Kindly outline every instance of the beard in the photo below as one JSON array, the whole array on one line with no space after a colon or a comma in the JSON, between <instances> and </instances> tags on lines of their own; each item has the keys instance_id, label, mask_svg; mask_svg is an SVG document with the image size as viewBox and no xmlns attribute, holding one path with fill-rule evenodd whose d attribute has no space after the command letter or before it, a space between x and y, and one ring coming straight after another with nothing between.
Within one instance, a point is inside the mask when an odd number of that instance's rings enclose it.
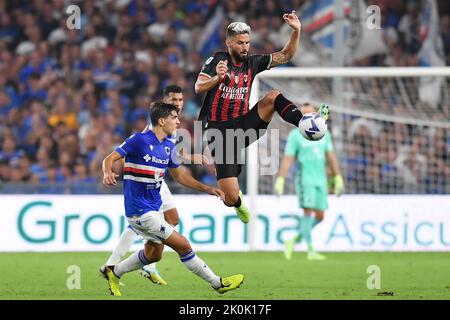
<instances>
[{"instance_id":1,"label":"beard","mask_svg":"<svg viewBox=\"0 0 450 320\"><path fill-rule=\"evenodd\" d=\"M248 52L244 55L242 55L238 52L234 50L230 50L232 51L230 52L232 57L236 59L237 61L241 62L245 62L247 60L248 56Z\"/></svg>"}]
</instances>

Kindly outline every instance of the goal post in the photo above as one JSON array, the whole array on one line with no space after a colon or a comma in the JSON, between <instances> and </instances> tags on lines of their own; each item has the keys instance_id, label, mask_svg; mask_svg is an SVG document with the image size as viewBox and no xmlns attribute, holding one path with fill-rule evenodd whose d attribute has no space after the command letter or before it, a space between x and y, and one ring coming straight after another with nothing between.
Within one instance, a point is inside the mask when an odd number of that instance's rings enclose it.
<instances>
[{"instance_id":1,"label":"goal post","mask_svg":"<svg viewBox=\"0 0 450 320\"><path fill-rule=\"evenodd\" d=\"M271 88L277 90L298 105L307 101L317 106L321 103L327 103L330 107L330 129L333 138L334 150L338 158L346 183L346 192L356 194L411 194L450 193L450 156L445 153L450 153L450 67L374 67L324 68L295 68L287 67L273 69L259 74L254 80L250 100L252 108ZM268 153L265 149L269 149L275 145L279 150L271 150L271 159L279 166L282 157L287 136L294 127L282 120L275 114L266 134L258 142L250 145L247 151L247 193L249 208L252 216L249 223L249 251L254 249L257 195L262 194L271 194L278 169L270 174L261 175L261 152ZM286 180L286 192L291 194L295 192L293 168ZM341 88L337 93L334 87L339 81ZM270 140L277 138L279 143L272 144ZM278 135L268 134L275 129Z\"/></svg>"}]
</instances>

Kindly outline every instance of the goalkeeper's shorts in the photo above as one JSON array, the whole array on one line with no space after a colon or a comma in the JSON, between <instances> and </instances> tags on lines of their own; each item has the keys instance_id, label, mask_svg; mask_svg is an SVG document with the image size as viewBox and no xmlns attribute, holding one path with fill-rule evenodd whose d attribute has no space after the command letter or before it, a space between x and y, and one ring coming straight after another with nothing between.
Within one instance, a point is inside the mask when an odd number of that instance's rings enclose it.
<instances>
[{"instance_id":1,"label":"goalkeeper's shorts","mask_svg":"<svg viewBox=\"0 0 450 320\"><path fill-rule=\"evenodd\" d=\"M326 185L322 186L308 186L297 184L296 188L296 192L298 197L299 205L300 208L305 208L318 210L325 211L328 207L328 191Z\"/></svg>"}]
</instances>

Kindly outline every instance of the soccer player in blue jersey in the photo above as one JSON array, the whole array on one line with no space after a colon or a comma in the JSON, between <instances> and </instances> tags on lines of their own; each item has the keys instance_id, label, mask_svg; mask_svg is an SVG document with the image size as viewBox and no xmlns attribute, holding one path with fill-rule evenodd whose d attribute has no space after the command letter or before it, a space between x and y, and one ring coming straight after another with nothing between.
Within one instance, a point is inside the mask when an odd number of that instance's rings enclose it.
<instances>
[{"instance_id":1,"label":"soccer player in blue jersey","mask_svg":"<svg viewBox=\"0 0 450 320\"><path fill-rule=\"evenodd\" d=\"M104 276L104 272L106 265L113 265L119 263L128 251L135 241L138 235L129 225L122 233L118 242L105 264L99 270L100 275ZM174 227L178 224L179 217L177 209L171 193L164 179L161 184L160 192L162 201L162 210L166 221ZM175 105L181 113L184 105L184 98L182 90L179 86L173 85L167 85L163 91L163 102ZM140 271L140 274L155 284L162 285L167 285L167 283L160 275L156 267L156 262L143 267ZM179 156L183 160L192 163L204 163L208 160L201 155L193 154L189 155L184 153ZM167 138L176 144L176 135L174 133ZM143 132L144 133L151 129L152 127L150 122Z\"/></svg>"},{"instance_id":2,"label":"soccer player in blue jersey","mask_svg":"<svg viewBox=\"0 0 450 320\"><path fill-rule=\"evenodd\" d=\"M205 185L196 180L185 170L180 166L175 144L171 141L167 137L175 132L179 123L177 106L159 102L153 104L150 110L152 129L144 133L136 133L131 136L103 160L103 185L112 186L117 184L116 175L112 170L113 164L121 158L125 158L124 173L124 196L125 212L128 222L133 230L145 239L144 249L136 252L126 259L115 265L106 266L105 273L108 281L111 294L117 296L121 295L119 284L120 277L125 273L140 269L145 265L159 261L165 244L179 254L180 259L187 269L208 282L217 292L222 293L238 288L242 284L244 276L240 274L224 278L217 276L194 252L188 240L176 231L164 218L161 208L162 204L160 190L166 169L168 169L173 178L179 183L187 187L224 198L224 193L219 189Z\"/></svg>"}]
</instances>

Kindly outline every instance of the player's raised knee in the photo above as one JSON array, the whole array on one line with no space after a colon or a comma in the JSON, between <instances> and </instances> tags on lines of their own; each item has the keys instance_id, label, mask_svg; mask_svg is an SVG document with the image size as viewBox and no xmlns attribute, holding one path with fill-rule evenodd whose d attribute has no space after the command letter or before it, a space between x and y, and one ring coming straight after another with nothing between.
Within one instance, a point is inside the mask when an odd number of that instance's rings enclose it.
<instances>
[{"instance_id":1,"label":"player's raised knee","mask_svg":"<svg viewBox=\"0 0 450 320\"><path fill-rule=\"evenodd\" d=\"M166 221L171 225L175 227L176 226L179 224L179 217L177 216L169 216L171 217L166 217Z\"/></svg>"},{"instance_id":2,"label":"player's raised knee","mask_svg":"<svg viewBox=\"0 0 450 320\"><path fill-rule=\"evenodd\" d=\"M144 249L144 252L146 259L152 263L160 261L162 257L162 251L158 251L154 250L151 251Z\"/></svg>"},{"instance_id":3,"label":"player's raised knee","mask_svg":"<svg viewBox=\"0 0 450 320\"><path fill-rule=\"evenodd\" d=\"M274 104L276 97L281 93L277 90L270 90L264 97L264 98L269 104L273 105Z\"/></svg>"},{"instance_id":4,"label":"player's raised knee","mask_svg":"<svg viewBox=\"0 0 450 320\"><path fill-rule=\"evenodd\" d=\"M229 193L225 193L225 204L229 206L232 206L238 201L239 197L239 193L237 192L227 192Z\"/></svg>"},{"instance_id":5,"label":"player's raised knee","mask_svg":"<svg viewBox=\"0 0 450 320\"><path fill-rule=\"evenodd\" d=\"M158 253L153 255L153 259L156 260L153 262L157 262L161 260L162 258L162 253Z\"/></svg>"},{"instance_id":6,"label":"player's raised knee","mask_svg":"<svg viewBox=\"0 0 450 320\"><path fill-rule=\"evenodd\" d=\"M324 218L324 214L322 213L316 213L315 218L318 222L321 222Z\"/></svg>"}]
</instances>

